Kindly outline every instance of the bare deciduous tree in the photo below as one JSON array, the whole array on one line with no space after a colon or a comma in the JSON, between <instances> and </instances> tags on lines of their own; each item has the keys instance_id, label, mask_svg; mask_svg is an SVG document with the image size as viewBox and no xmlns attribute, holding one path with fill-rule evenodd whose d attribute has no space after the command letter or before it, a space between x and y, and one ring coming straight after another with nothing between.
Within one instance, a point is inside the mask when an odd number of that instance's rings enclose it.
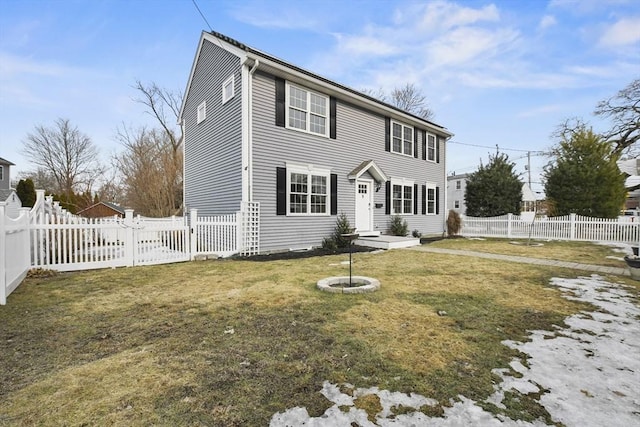
<instances>
[{"instance_id":1,"label":"bare deciduous tree","mask_svg":"<svg viewBox=\"0 0 640 427\"><path fill-rule=\"evenodd\" d=\"M640 140L640 79L636 79L614 96L598 103L594 112L595 115L610 118L612 122L612 129L603 135L606 141L614 144L613 154L619 156L623 154L637 154L638 150L634 144Z\"/></svg>"},{"instance_id":2,"label":"bare deciduous tree","mask_svg":"<svg viewBox=\"0 0 640 427\"><path fill-rule=\"evenodd\" d=\"M418 87L411 83L408 83L403 87L393 89L388 97L382 88L377 90L365 89L362 92L381 101L390 103L396 107L427 120L433 119L434 113L427 105L426 97Z\"/></svg>"},{"instance_id":3,"label":"bare deciduous tree","mask_svg":"<svg viewBox=\"0 0 640 427\"><path fill-rule=\"evenodd\" d=\"M181 201L181 185L182 171L181 152L172 150L172 145L166 134L158 129L128 129L123 127L118 133L117 138L124 148L122 153L114 157L122 178L126 204L137 212L145 216L158 217L170 216L178 212Z\"/></svg>"},{"instance_id":4,"label":"bare deciduous tree","mask_svg":"<svg viewBox=\"0 0 640 427\"><path fill-rule=\"evenodd\" d=\"M136 101L147 107L147 111L156 121L159 127L151 129L145 127L137 128L122 126L116 137L125 150L113 158L122 177L122 185L126 204L141 214L149 216L166 216L179 213L182 202L182 154L181 149L182 139L181 128L176 124L182 99L175 93L162 89L154 83L146 85L137 80L135 86L140 96Z\"/></svg>"},{"instance_id":5,"label":"bare deciduous tree","mask_svg":"<svg viewBox=\"0 0 640 427\"><path fill-rule=\"evenodd\" d=\"M173 92L160 88L154 83L145 86L142 82L136 81L136 88L142 96L142 97L135 100L144 105L150 110L146 111L154 117L166 135L174 151L178 151L182 141L182 136L179 130L175 124L178 120L181 103L181 97Z\"/></svg>"},{"instance_id":6,"label":"bare deciduous tree","mask_svg":"<svg viewBox=\"0 0 640 427\"><path fill-rule=\"evenodd\" d=\"M40 125L36 126L33 133L29 133L23 143L22 154L36 166L37 170L34 174L46 177L52 177L56 187L48 190L61 194L65 194L69 199L72 194L90 190L93 183L103 170L97 159L98 151L91 139L71 124L70 120L59 118L51 128Z\"/></svg>"}]
</instances>

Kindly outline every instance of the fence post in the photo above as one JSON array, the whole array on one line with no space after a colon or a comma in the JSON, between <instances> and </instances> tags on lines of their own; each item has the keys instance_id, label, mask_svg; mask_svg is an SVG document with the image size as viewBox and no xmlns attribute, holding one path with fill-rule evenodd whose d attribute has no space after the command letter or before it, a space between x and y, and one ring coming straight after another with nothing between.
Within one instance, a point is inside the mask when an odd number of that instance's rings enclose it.
<instances>
[{"instance_id":1,"label":"fence post","mask_svg":"<svg viewBox=\"0 0 640 427\"><path fill-rule=\"evenodd\" d=\"M197 213L197 209L190 209L190 219L189 223L190 231L190 260L194 260L196 254L198 237L197 232L197 224L198 218Z\"/></svg>"},{"instance_id":2,"label":"fence post","mask_svg":"<svg viewBox=\"0 0 640 427\"><path fill-rule=\"evenodd\" d=\"M513 215L512 213L508 213L507 216L508 225L507 230L507 237L510 238L511 238L512 234L512 223Z\"/></svg>"},{"instance_id":3,"label":"fence post","mask_svg":"<svg viewBox=\"0 0 640 427\"><path fill-rule=\"evenodd\" d=\"M134 232L133 209L125 209L125 216L124 220L125 232L124 246L125 264L127 266L133 266L134 264L135 247Z\"/></svg>"},{"instance_id":4,"label":"fence post","mask_svg":"<svg viewBox=\"0 0 640 427\"><path fill-rule=\"evenodd\" d=\"M243 237L244 233L243 226L243 212L245 209L244 202L241 205L241 210L235 213L236 221L236 251L241 254L244 250L243 243Z\"/></svg>"},{"instance_id":5,"label":"fence post","mask_svg":"<svg viewBox=\"0 0 640 427\"><path fill-rule=\"evenodd\" d=\"M576 215L575 213L571 213L570 216L570 239L571 241L575 240L576 222Z\"/></svg>"},{"instance_id":6,"label":"fence post","mask_svg":"<svg viewBox=\"0 0 640 427\"><path fill-rule=\"evenodd\" d=\"M0 305L5 305L7 296L6 293L6 256L5 252L6 248L6 241L5 218L6 220L5 211L5 206L4 202L0 202Z\"/></svg>"}]
</instances>

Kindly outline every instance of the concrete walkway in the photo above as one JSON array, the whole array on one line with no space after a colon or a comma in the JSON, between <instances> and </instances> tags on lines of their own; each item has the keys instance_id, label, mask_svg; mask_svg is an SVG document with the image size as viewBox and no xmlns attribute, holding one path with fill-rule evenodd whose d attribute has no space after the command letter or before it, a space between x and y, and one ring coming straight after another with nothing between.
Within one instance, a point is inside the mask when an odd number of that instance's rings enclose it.
<instances>
[{"instance_id":1,"label":"concrete walkway","mask_svg":"<svg viewBox=\"0 0 640 427\"><path fill-rule=\"evenodd\" d=\"M592 272L606 274L626 276L630 275L629 270L625 268L611 267L563 261L507 255L497 254L464 250L456 250L432 247L424 245L407 248L405 249L425 252L452 255L474 257L498 260L528 264L546 266L552 266Z\"/></svg>"}]
</instances>

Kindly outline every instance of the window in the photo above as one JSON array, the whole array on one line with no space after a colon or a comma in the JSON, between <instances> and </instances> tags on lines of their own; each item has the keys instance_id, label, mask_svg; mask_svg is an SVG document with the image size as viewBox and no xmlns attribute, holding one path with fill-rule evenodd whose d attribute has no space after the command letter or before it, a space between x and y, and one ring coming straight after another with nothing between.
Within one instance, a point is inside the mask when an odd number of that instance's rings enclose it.
<instances>
[{"instance_id":1,"label":"window","mask_svg":"<svg viewBox=\"0 0 640 427\"><path fill-rule=\"evenodd\" d=\"M426 188L427 186L426 193L426 203L427 207L426 211L427 215L436 215L436 185L434 184L427 183Z\"/></svg>"},{"instance_id":2,"label":"window","mask_svg":"<svg viewBox=\"0 0 640 427\"><path fill-rule=\"evenodd\" d=\"M4 168L1 164L0 166L0 180L3 180L4 178Z\"/></svg>"},{"instance_id":3,"label":"window","mask_svg":"<svg viewBox=\"0 0 640 427\"><path fill-rule=\"evenodd\" d=\"M203 101L202 103L198 105L197 110L197 125L206 119L206 101Z\"/></svg>"},{"instance_id":4,"label":"window","mask_svg":"<svg viewBox=\"0 0 640 427\"><path fill-rule=\"evenodd\" d=\"M291 84L287 83L287 127L319 135L328 136L328 131L329 97L308 90Z\"/></svg>"},{"instance_id":5,"label":"window","mask_svg":"<svg viewBox=\"0 0 640 427\"><path fill-rule=\"evenodd\" d=\"M461 188L461 180L457 180L456 183L456 190L460 190Z\"/></svg>"},{"instance_id":6,"label":"window","mask_svg":"<svg viewBox=\"0 0 640 427\"><path fill-rule=\"evenodd\" d=\"M402 154L413 156L414 153L413 148L414 141L413 136L413 128L403 124L391 121L392 130L391 131L391 151Z\"/></svg>"},{"instance_id":7,"label":"window","mask_svg":"<svg viewBox=\"0 0 640 427\"><path fill-rule=\"evenodd\" d=\"M434 162L436 161L436 138L435 136L431 134L427 134L427 160Z\"/></svg>"},{"instance_id":8,"label":"window","mask_svg":"<svg viewBox=\"0 0 640 427\"><path fill-rule=\"evenodd\" d=\"M288 190L288 204L287 215L329 215L330 200L329 186L330 180L330 171L328 170L314 168L313 166L287 166Z\"/></svg>"},{"instance_id":9,"label":"window","mask_svg":"<svg viewBox=\"0 0 640 427\"><path fill-rule=\"evenodd\" d=\"M460 202L459 200L455 200L454 204L454 208L457 209L461 208L460 207Z\"/></svg>"},{"instance_id":10,"label":"window","mask_svg":"<svg viewBox=\"0 0 640 427\"><path fill-rule=\"evenodd\" d=\"M232 98L234 97L234 75L232 75L223 83L222 88L222 103L224 104Z\"/></svg>"},{"instance_id":11,"label":"window","mask_svg":"<svg viewBox=\"0 0 640 427\"><path fill-rule=\"evenodd\" d=\"M413 182L402 180L391 180L391 187L392 192L391 199L392 207L391 214L413 214L414 200L414 186Z\"/></svg>"}]
</instances>

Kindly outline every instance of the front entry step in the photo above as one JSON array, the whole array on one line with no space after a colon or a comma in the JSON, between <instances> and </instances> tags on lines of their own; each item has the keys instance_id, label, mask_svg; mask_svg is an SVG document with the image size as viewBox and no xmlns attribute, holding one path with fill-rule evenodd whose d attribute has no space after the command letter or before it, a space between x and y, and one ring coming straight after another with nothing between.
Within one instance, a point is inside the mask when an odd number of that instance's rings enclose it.
<instances>
[{"instance_id":1,"label":"front entry step","mask_svg":"<svg viewBox=\"0 0 640 427\"><path fill-rule=\"evenodd\" d=\"M418 238L385 235L373 236L364 236L360 235L360 237L354 241L354 244L362 246L372 247L382 249L393 249L410 247L415 246L420 246L420 239Z\"/></svg>"},{"instance_id":2,"label":"front entry step","mask_svg":"<svg viewBox=\"0 0 640 427\"><path fill-rule=\"evenodd\" d=\"M359 237L378 237L382 234L381 233L380 231L360 231L356 230L355 233L359 235Z\"/></svg>"}]
</instances>

